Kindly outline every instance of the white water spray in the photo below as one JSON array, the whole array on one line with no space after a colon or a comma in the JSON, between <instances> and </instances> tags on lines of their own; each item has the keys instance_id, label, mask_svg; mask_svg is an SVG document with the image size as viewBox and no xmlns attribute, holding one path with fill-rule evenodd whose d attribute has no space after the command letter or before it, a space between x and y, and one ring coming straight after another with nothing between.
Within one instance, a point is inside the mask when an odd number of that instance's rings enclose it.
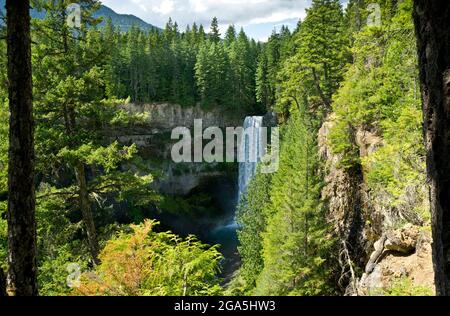
<instances>
[{"instance_id":1,"label":"white water spray","mask_svg":"<svg viewBox=\"0 0 450 316\"><path fill-rule=\"evenodd\" d=\"M265 154L265 141L263 125L263 117L259 116L253 116L251 117L246 117L244 124L244 128L247 132L242 135L241 144L240 143L239 154L243 159L239 164L239 178L238 182L239 184L238 203L247 190L248 186L250 182L256 174L257 170L257 166L261 159Z\"/></svg>"}]
</instances>

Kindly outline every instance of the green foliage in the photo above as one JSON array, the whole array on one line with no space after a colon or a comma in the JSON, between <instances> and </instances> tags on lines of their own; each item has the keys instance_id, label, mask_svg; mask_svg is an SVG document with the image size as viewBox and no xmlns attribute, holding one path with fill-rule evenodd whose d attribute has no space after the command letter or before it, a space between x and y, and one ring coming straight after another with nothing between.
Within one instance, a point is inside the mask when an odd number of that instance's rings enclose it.
<instances>
[{"instance_id":1,"label":"green foliage","mask_svg":"<svg viewBox=\"0 0 450 316\"><path fill-rule=\"evenodd\" d=\"M86 218L80 192L85 192L98 231L102 231L107 212L112 207L126 201L130 206L142 206L156 201L157 197L150 186L153 179L151 175L137 175L130 171L121 169L124 164L131 163L137 152L136 145L121 146L116 142L111 142L108 137L108 129L127 126L143 118L131 116L124 117L124 112L119 106L123 101L112 98L107 99L109 62L112 58L109 51L110 47L104 44L104 36L114 36L107 31L103 33L94 27L100 22L91 15L99 6L99 1L82 1L83 13L81 30L74 32L65 24L66 2L44 2L37 3L37 8L44 8L47 13L45 19L33 21L35 29L33 36L35 43L33 47L34 105L37 124L36 129L37 181L38 265L38 282L42 294L57 295L68 293L69 289L65 281L68 273L65 269L69 263L79 263L85 267L90 257L86 241Z\"/></svg>"},{"instance_id":2,"label":"green foliage","mask_svg":"<svg viewBox=\"0 0 450 316\"><path fill-rule=\"evenodd\" d=\"M257 53L254 41L250 41L243 29L241 29L236 39L228 49L229 59L230 57L231 85L231 105L236 109L244 109L244 112L248 112L252 113L258 110L256 107L255 90L255 78Z\"/></svg>"},{"instance_id":3,"label":"green foliage","mask_svg":"<svg viewBox=\"0 0 450 316\"><path fill-rule=\"evenodd\" d=\"M292 41L291 38L291 34L288 28L283 27L279 33L273 33L266 44L264 45L263 50L259 57L256 73L256 97L258 102L262 105L265 110L271 110L275 104L276 100L276 93L278 88L281 83L278 77L278 73L283 62L287 57L291 55L293 50L291 46Z\"/></svg>"},{"instance_id":4,"label":"green foliage","mask_svg":"<svg viewBox=\"0 0 450 316\"><path fill-rule=\"evenodd\" d=\"M88 30L82 29L76 38L69 35L64 22L65 7L54 4L46 7L48 13L46 19L37 22L38 30L35 36L38 42L34 49L33 59L39 61L34 68L36 117L39 123L36 129L36 137L38 164L38 171L42 173L43 182L52 184L54 191L69 193L79 184L68 181L53 181L54 172L67 168L75 170L81 165L92 170L93 176L87 181L91 195L124 194L129 190L135 190L139 188L152 196L151 191L148 187L152 180L151 176L139 177L129 172L119 172L121 164L130 161L137 152L135 145L122 147L115 143L105 145L106 131L116 125L130 124L130 118L121 123L123 112L118 105L120 101L113 99L105 100L107 86L105 76L108 66L107 50L109 46L103 45L103 34L92 27ZM86 1L84 10L85 18L90 21L88 25L97 23L91 20L89 13L95 10L98 2ZM61 182L69 183L65 188L60 186ZM47 26L53 26L58 26L54 29ZM53 194L47 192L46 196Z\"/></svg>"},{"instance_id":5,"label":"green foliage","mask_svg":"<svg viewBox=\"0 0 450 316\"><path fill-rule=\"evenodd\" d=\"M217 248L204 245L191 236L184 240L171 233L156 233L153 229L157 223L147 220L144 224L137 226L131 226L133 233L120 233L114 238L107 242L106 246L101 255L102 264L96 268L95 274L91 273L84 274L80 288L75 291L76 294L85 295L134 296L193 296L218 295L222 292L219 284L220 280L216 276L222 257Z\"/></svg>"},{"instance_id":6,"label":"green foliage","mask_svg":"<svg viewBox=\"0 0 450 316\"><path fill-rule=\"evenodd\" d=\"M80 161L85 164L101 166L108 172L117 169L121 162L131 159L137 151L135 144L129 147L124 147L120 149L117 141L106 147L95 147L91 141L91 143L82 145L74 150L66 147L60 150L58 157L70 163L72 166L76 166Z\"/></svg>"},{"instance_id":7,"label":"green foliage","mask_svg":"<svg viewBox=\"0 0 450 316\"><path fill-rule=\"evenodd\" d=\"M333 93L337 90L348 58L342 7L337 0L314 0L305 19L291 35L286 28L279 34L274 33L260 56L256 77L256 97L267 109L274 108L285 120L281 150L280 167L277 173L270 177L258 174L251 184L247 195L241 203L238 218L242 226L239 235L241 245L239 249L243 262L241 270L229 290L239 294L244 293L256 295L323 295L335 293L332 277L332 255L334 240L325 219L325 210L321 201L322 176L318 153L316 136L325 114L329 112Z\"/></svg>"},{"instance_id":8,"label":"green foliage","mask_svg":"<svg viewBox=\"0 0 450 316\"><path fill-rule=\"evenodd\" d=\"M218 276L221 257L217 246L211 247L203 244L193 237L183 239L171 233L154 232L155 222L146 220L145 209L157 202L164 212L200 217L210 212L211 197L200 194L189 198L159 197L151 188L152 174L135 174L135 167L144 165L135 145L122 146L110 139L110 130L137 126L147 119L141 115L131 115L119 105L130 102L171 102L187 106L200 105L244 114L276 111L282 119L282 138L280 170L274 175L256 174L240 204L238 213L241 267L225 294L242 295L335 295L334 270L335 241L326 222L326 211L321 198L323 174L317 147L317 131L326 116L333 110L330 144L334 152L341 155L343 168L362 167L371 196L382 207L396 211L399 223L429 221L428 195L425 176L425 153L422 141L420 99L412 18L412 0L396 1L381 0L383 23L381 27L364 27L368 1L350 0L345 15L338 0L313 0L306 17L292 33L285 26L264 45L248 38L244 31L231 26L221 41L217 18L213 19L209 33L195 24L181 32L176 22L169 20L164 30L131 28L126 33L114 28L110 20L101 22L92 15L101 6L99 1L83 0L83 28L76 33L65 24L65 8L71 1L36 1L33 7L47 10L46 19L33 22L33 62L37 165L38 281L41 295L223 295ZM7 195L8 114L6 88L6 72L0 72L0 197ZM86 190L102 245L101 264L93 268L81 219L80 192ZM380 295L432 295L431 289L413 286L409 279L401 279ZM362 157L355 139L357 130L371 130L380 141L375 150ZM0 267L6 268L7 248L6 202L0 199ZM73 291L67 286L68 266L76 262L85 271L80 289ZM120 204L137 226L120 226L112 215ZM0 40L0 69L6 69L5 42ZM84 183L80 179L80 170L84 171Z\"/></svg>"},{"instance_id":9,"label":"green foliage","mask_svg":"<svg viewBox=\"0 0 450 316\"><path fill-rule=\"evenodd\" d=\"M86 249L82 246L82 242L77 238L77 234L81 228L80 224L71 222L70 218L71 208L63 191L56 192L49 185L41 184L37 201L36 211L37 231L38 241L37 245L38 261L38 282L40 295L44 295L55 296L69 294L70 289L67 285L66 280L69 274L67 270L67 266L72 263L77 263L81 266L86 266L89 258Z\"/></svg>"},{"instance_id":10,"label":"green foliage","mask_svg":"<svg viewBox=\"0 0 450 316\"><path fill-rule=\"evenodd\" d=\"M108 77L106 90L109 97L125 98L130 97L132 102L170 102L180 104L184 106L194 106L199 102L206 107L218 107L225 110L236 109L246 112L255 111L256 101L254 96L255 84L255 74L258 55L258 49L256 43L247 38L243 30L237 38L236 31L232 26L227 32L225 41L221 41L218 25L218 21L215 17L211 24L210 34L206 34L202 25L189 27L183 32L179 31L177 24L170 19L162 33L156 30L148 32L143 31L135 27L125 33L113 28L110 23L105 26L102 42L104 47L108 47L106 72Z\"/></svg>"},{"instance_id":11,"label":"green foliage","mask_svg":"<svg viewBox=\"0 0 450 316\"><path fill-rule=\"evenodd\" d=\"M39 286L39 292L41 296L54 296L71 295L71 288L67 285L67 280L70 275L68 268L71 264L77 264L81 267L87 266L87 261L83 261L71 254L74 250L70 249L70 244L64 244L50 257L44 257L44 259L39 266L38 282Z\"/></svg>"},{"instance_id":12,"label":"green foliage","mask_svg":"<svg viewBox=\"0 0 450 316\"><path fill-rule=\"evenodd\" d=\"M390 288L385 289L371 293L371 295L380 296L401 296L405 297L416 296L435 296L434 290L428 287L424 286L415 286L410 279L403 277L405 278L398 279L394 281Z\"/></svg>"},{"instance_id":13,"label":"green foliage","mask_svg":"<svg viewBox=\"0 0 450 316\"><path fill-rule=\"evenodd\" d=\"M237 37L236 29L234 25L230 25L225 35L224 41L224 45L227 47L229 47L236 41Z\"/></svg>"},{"instance_id":14,"label":"green foliage","mask_svg":"<svg viewBox=\"0 0 450 316\"><path fill-rule=\"evenodd\" d=\"M165 213L187 216L193 219L199 219L214 215L212 209L213 202L212 197L205 194L198 194L196 195L192 195L188 197L167 196L163 196L163 197L159 206L160 210Z\"/></svg>"},{"instance_id":15,"label":"green foliage","mask_svg":"<svg viewBox=\"0 0 450 316\"><path fill-rule=\"evenodd\" d=\"M195 67L195 71L197 83L201 100L204 106L208 106L229 105L229 91L225 85L230 82L228 77L229 59L222 43L211 42L207 41L200 49Z\"/></svg>"},{"instance_id":16,"label":"green foliage","mask_svg":"<svg viewBox=\"0 0 450 316\"><path fill-rule=\"evenodd\" d=\"M333 107L335 114L333 118L334 126L331 131L330 144L334 152L343 155L342 166L350 168L362 163L369 188L372 190L373 198L389 207L396 209L402 218L411 221L429 220L428 195L425 183L425 153L422 141L422 117L413 24L411 15L412 1L402 1L390 20L385 20L381 27L366 27L356 34L353 50L355 62L350 68L340 89L335 96ZM361 128L375 131L383 140L376 151L361 159L355 140L356 131Z\"/></svg>"},{"instance_id":17,"label":"green foliage","mask_svg":"<svg viewBox=\"0 0 450 316\"><path fill-rule=\"evenodd\" d=\"M336 90L342 77L342 71L348 59L347 52L347 47L348 43L344 31L344 21L342 8L338 0L313 0L311 8L308 9L307 16L301 25L298 37L298 60L300 67L306 68L309 79L313 81L316 86L316 94L319 94L322 102L326 103L330 100L332 95Z\"/></svg>"},{"instance_id":18,"label":"green foliage","mask_svg":"<svg viewBox=\"0 0 450 316\"><path fill-rule=\"evenodd\" d=\"M321 184L321 177L314 130L306 123L310 118L304 114L294 113L289 122L284 126L279 171L273 175L258 174L251 183L248 190L239 207L238 220L242 226L239 232L240 245L239 250L242 260L242 266L234 281L230 284L228 291L235 294L268 295L323 295L335 293L330 280L331 275L330 258L334 243L331 234L327 234L328 229L324 215L325 210L320 202Z\"/></svg>"},{"instance_id":19,"label":"green foliage","mask_svg":"<svg viewBox=\"0 0 450 316\"><path fill-rule=\"evenodd\" d=\"M211 25L210 32L208 36L208 39L213 43L217 44L221 41L219 28L218 24L218 20L215 16L212 20Z\"/></svg>"},{"instance_id":20,"label":"green foliage","mask_svg":"<svg viewBox=\"0 0 450 316\"><path fill-rule=\"evenodd\" d=\"M256 177L251 182L248 188L247 193L240 202L237 216L238 222L241 228L238 232L238 237L240 242L239 251L242 261L242 265L240 269L240 276L244 280L248 290L255 287L257 278L264 266L264 261L262 255L263 246L262 241L262 235L266 228L267 224L267 218L269 214L265 214L270 208L270 199L271 175L258 173Z\"/></svg>"},{"instance_id":21,"label":"green foliage","mask_svg":"<svg viewBox=\"0 0 450 316\"><path fill-rule=\"evenodd\" d=\"M287 115L294 108L297 112L302 105L306 105L306 111L314 113L311 117L319 124L331 110L332 96L338 87L349 59L348 48L349 43L344 33L344 19L341 4L336 0L319 0L313 2L304 21L300 24L299 28L292 38L292 42L296 52L285 60L277 75L281 84L277 86L275 111Z\"/></svg>"},{"instance_id":22,"label":"green foliage","mask_svg":"<svg viewBox=\"0 0 450 316\"><path fill-rule=\"evenodd\" d=\"M254 294L259 295L321 295L333 293L328 281L329 273L329 268L326 263L334 242L330 235L326 234L327 228L324 216L324 209L321 204L320 199L321 185L317 153L317 149L314 137L315 133L304 124L305 117L293 116L286 127L281 150L280 170L273 177L270 196L271 202L267 209L268 216L266 229L263 235L263 250L264 268L258 278Z\"/></svg>"}]
</instances>

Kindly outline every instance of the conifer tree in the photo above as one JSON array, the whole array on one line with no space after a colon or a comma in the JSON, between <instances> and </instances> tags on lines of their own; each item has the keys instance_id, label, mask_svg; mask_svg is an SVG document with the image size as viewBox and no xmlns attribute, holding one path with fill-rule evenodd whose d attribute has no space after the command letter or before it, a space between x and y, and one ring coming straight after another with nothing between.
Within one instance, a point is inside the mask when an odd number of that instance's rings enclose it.
<instances>
[{"instance_id":1,"label":"conifer tree","mask_svg":"<svg viewBox=\"0 0 450 316\"><path fill-rule=\"evenodd\" d=\"M218 24L218 20L215 16L212 20L210 28L210 32L208 36L209 40L213 43L218 44L220 41L220 33Z\"/></svg>"},{"instance_id":2,"label":"conifer tree","mask_svg":"<svg viewBox=\"0 0 450 316\"><path fill-rule=\"evenodd\" d=\"M227 30L224 41L226 47L230 47L236 40L236 30L234 25L230 25L228 29Z\"/></svg>"},{"instance_id":3,"label":"conifer tree","mask_svg":"<svg viewBox=\"0 0 450 316\"><path fill-rule=\"evenodd\" d=\"M92 19L92 14L99 6L98 1L87 1L82 3L84 9L82 18L83 26L78 30L70 29L65 20L66 2L43 2L41 8L47 11L47 17L41 21L36 21L39 32L35 35L39 44L35 49L35 57L41 62L33 69L36 80L36 88L39 93L34 97L39 121L36 136L38 146L39 170L42 174L41 197L49 199L60 196L65 197L68 205L72 204L73 196L77 197L75 204L82 215L89 251L94 263L99 263L98 256L100 250L94 212L96 206L91 196L111 194L124 196L131 189L136 190L148 180L138 178L130 173L118 171L120 162L130 159L136 152L135 146L121 147L116 143L105 145L101 138L107 125L122 124L119 118L123 116L116 103L105 101L106 87L104 76L107 61L104 57L108 47L103 47L100 32L91 27L100 21ZM52 172L61 168L72 171L73 181L66 181L64 185L54 179ZM138 95L141 81L137 64L131 68L130 77L134 86L133 91ZM139 31L132 30L134 40L139 41ZM139 53L133 49L130 53L134 56Z\"/></svg>"},{"instance_id":4,"label":"conifer tree","mask_svg":"<svg viewBox=\"0 0 450 316\"><path fill-rule=\"evenodd\" d=\"M239 271L239 275L245 280L245 289L249 295L256 286L256 282L264 267L264 261L262 255L263 245L262 238L267 226L267 220L270 215L268 210L270 209L270 192L272 176L258 173L255 178L251 182L246 193L239 202L239 206L237 214L237 218L240 225L238 235L240 243L239 252L242 261L242 265Z\"/></svg>"},{"instance_id":5,"label":"conifer tree","mask_svg":"<svg viewBox=\"0 0 450 316\"><path fill-rule=\"evenodd\" d=\"M330 111L332 95L338 87L343 75L343 71L349 58L348 53L348 40L345 35L344 24L344 18L341 5L338 0L313 0L311 8L308 9L307 16L302 23L300 31L298 35L298 51L294 58L290 60L290 64L295 64L293 71L299 71L302 84L311 87L308 91L314 91L314 94L308 93L306 97L311 105L315 107L319 106L327 111Z\"/></svg>"},{"instance_id":6,"label":"conifer tree","mask_svg":"<svg viewBox=\"0 0 450 316\"><path fill-rule=\"evenodd\" d=\"M288 123L281 153L280 170L273 176L270 195L270 205L266 206L267 226L262 234L263 240L263 268L257 280L253 295L324 295L333 293L333 289L330 285L328 260L333 244L333 240L325 234L327 228L324 216L324 209L320 202L321 187L320 174L317 173L318 167L317 147L315 139L315 132L308 122L310 118L306 116L305 112L300 113L296 112Z\"/></svg>"}]
</instances>

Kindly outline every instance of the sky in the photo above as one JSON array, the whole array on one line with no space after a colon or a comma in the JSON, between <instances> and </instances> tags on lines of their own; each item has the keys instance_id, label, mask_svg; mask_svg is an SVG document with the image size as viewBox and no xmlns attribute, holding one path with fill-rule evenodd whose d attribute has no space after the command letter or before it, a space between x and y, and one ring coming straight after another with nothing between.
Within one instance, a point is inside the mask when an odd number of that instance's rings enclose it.
<instances>
[{"instance_id":1,"label":"sky","mask_svg":"<svg viewBox=\"0 0 450 316\"><path fill-rule=\"evenodd\" d=\"M203 24L208 30L212 17L216 16L219 21L221 32L223 35L230 24L234 24L238 28L243 27L248 35L257 40L266 41L271 34L274 28L279 30L283 24L293 30L297 24L298 20L305 17L305 8L310 6L312 0L102 0L103 3L118 13L127 14L132 14L153 25L163 28L170 17L179 24L180 29L184 29L187 24L192 25L193 21L199 24Z\"/></svg>"}]
</instances>

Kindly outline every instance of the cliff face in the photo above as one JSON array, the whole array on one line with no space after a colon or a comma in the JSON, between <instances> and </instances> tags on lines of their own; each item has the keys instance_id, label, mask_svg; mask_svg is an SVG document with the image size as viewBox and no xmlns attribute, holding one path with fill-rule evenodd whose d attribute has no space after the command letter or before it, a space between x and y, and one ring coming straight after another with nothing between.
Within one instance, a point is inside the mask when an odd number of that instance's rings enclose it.
<instances>
[{"instance_id":1,"label":"cliff face","mask_svg":"<svg viewBox=\"0 0 450 316\"><path fill-rule=\"evenodd\" d=\"M230 126L238 126L242 125L242 118L234 113L227 113L216 109L206 110L199 106L191 107L182 107L181 105L165 103L153 103L151 104L128 104L123 106L124 109L132 114L145 114L146 116L145 126L150 128L150 130L162 132L165 131L170 131L177 127L193 127L195 119L202 119L204 128L215 126L223 128Z\"/></svg>"},{"instance_id":2,"label":"cliff face","mask_svg":"<svg viewBox=\"0 0 450 316\"><path fill-rule=\"evenodd\" d=\"M331 115L319 131L318 140L320 153L325 162L326 168L325 186L322 193L323 200L328 204L328 219L334 229L334 234L339 238L339 261L342 271L339 282L346 295L395 295L396 291L402 293L409 290L413 294L432 294L434 290L434 277L431 253L431 234L427 222L413 216L401 216L409 212L399 213L388 198L368 188L365 169L360 165L348 169L341 166L342 156L333 153L329 145L329 134L334 122ZM351 137L359 149L359 154L362 159L373 153L383 144L383 140L375 131L358 128Z\"/></svg>"},{"instance_id":3,"label":"cliff face","mask_svg":"<svg viewBox=\"0 0 450 316\"><path fill-rule=\"evenodd\" d=\"M132 168L138 173L147 168L155 173L157 177L154 183L155 189L165 194L182 195L188 195L191 191L213 178L226 175L226 170L218 164L188 163L174 163L171 158L171 147L179 140L171 140L171 131L177 127L186 127L190 129L193 138L194 119L202 119L203 129L210 127L217 127L221 128L241 126L243 119L239 115L221 112L217 110L204 110L200 106L192 107L183 107L179 105L166 103L155 103L151 104L131 104L123 105L123 109L134 115L139 115L144 119L140 124L126 129L116 130L111 133L110 141L116 140L123 144L137 144L139 155L143 160L143 164L139 166L123 166L127 168Z\"/></svg>"}]
</instances>

